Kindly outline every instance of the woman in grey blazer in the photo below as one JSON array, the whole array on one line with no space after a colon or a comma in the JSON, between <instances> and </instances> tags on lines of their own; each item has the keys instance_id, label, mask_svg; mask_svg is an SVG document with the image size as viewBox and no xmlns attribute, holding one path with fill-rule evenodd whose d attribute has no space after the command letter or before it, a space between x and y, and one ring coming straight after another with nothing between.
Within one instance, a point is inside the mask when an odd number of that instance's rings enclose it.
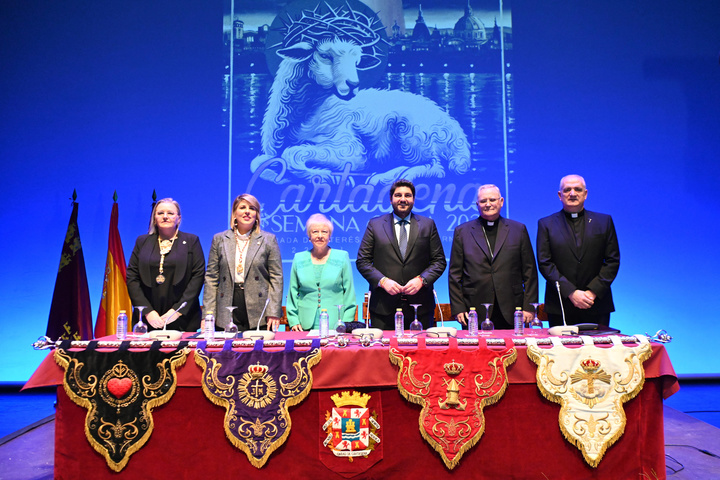
<instances>
[{"instance_id":1,"label":"woman in grey blazer","mask_svg":"<svg viewBox=\"0 0 720 480\"><path fill-rule=\"evenodd\" d=\"M266 324L267 329L277 330L282 313L283 276L280 251L275 235L260 230L261 211L259 201L251 194L243 194L234 199L230 221L231 229L216 234L213 238L210 250L205 280L203 300L205 313L212 310L216 319L216 328L223 329L231 320L228 307L237 307L233 312L233 319L241 331L254 328L260 323L261 327Z\"/></svg>"}]
</instances>

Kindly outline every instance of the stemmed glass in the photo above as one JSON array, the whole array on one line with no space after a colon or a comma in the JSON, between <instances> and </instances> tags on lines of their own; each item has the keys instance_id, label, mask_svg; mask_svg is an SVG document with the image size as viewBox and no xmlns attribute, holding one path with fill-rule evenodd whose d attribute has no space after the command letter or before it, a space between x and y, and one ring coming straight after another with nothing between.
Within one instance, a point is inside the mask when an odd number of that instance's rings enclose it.
<instances>
[{"instance_id":1,"label":"stemmed glass","mask_svg":"<svg viewBox=\"0 0 720 480\"><path fill-rule=\"evenodd\" d=\"M417 308L421 306L423 304L411 304L411 305L414 309L414 319L412 323L411 321L410 328L409 326L412 335L422 332L423 328L422 324L418 321L417 316Z\"/></svg>"},{"instance_id":2,"label":"stemmed glass","mask_svg":"<svg viewBox=\"0 0 720 480\"><path fill-rule=\"evenodd\" d=\"M336 327L335 325L335 330L338 335L346 333L346 326L344 322L343 321L343 309L344 305L340 304L335 306L338 308L338 321Z\"/></svg>"},{"instance_id":3,"label":"stemmed glass","mask_svg":"<svg viewBox=\"0 0 720 480\"><path fill-rule=\"evenodd\" d=\"M493 304L489 303L484 303L482 304L485 308L486 312L486 316L485 320L481 323L481 331L483 335L492 334L494 330L494 323L490 320L489 309Z\"/></svg>"},{"instance_id":4,"label":"stemmed glass","mask_svg":"<svg viewBox=\"0 0 720 480\"><path fill-rule=\"evenodd\" d=\"M542 323L537 314L537 310L540 303L530 303L534 308L534 317L531 321L529 326L530 328L527 334L533 336L538 334L533 330L536 328L542 329Z\"/></svg>"},{"instance_id":5,"label":"stemmed glass","mask_svg":"<svg viewBox=\"0 0 720 480\"><path fill-rule=\"evenodd\" d=\"M234 321L233 312L238 306L229 306L225 307L229 312L230 317L229 322L224 329L224 333L226 334L226 338L233 338L237 337L238 333L238 328Z\"/></svg>"},{"instance_id":6,"label":"stemmed glass","mask_svg":"<svg viewBox=\"0 0 720 480\"><path fill-rule=\"evenodd\" d=\"M133 334L137 337L141 337L147 335L148 331L148 327L143 321L143 311L147 306L137 306L135 307L139 312L139 320L133 328Z\"/></svg>"}]
</instances>

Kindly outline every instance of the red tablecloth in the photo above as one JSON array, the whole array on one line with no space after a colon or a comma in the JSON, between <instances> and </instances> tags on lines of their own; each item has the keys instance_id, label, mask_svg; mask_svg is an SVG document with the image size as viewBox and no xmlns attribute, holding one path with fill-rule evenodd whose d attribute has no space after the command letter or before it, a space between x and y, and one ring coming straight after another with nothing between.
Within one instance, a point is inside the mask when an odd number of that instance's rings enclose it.
<instances>
[{"instance_id":1,"label":"red tablecloth","mask_svg":"<svg viewBox=\"0 0 720 480\"><path fill-rule=\"evenodd\" d=\"M345 348L323 348L323 360L313 369L314 381L313 388L319 389L351 387L355 386L376 387L396 386L398 369L389 362L388 348L351 345ZM660 378L662 385L662 396L666 399L679 389L676 375L666 350L662 344L653 343L653 355L644 364L646 378ZM24 389L62 384L63 371L55 362L52 355L48 355L25 385ZM535 384L536 365L525 354L526 350L525 346L518 346L517 361L507 369L510 383L522 383ZM201 369L194 363L194 351L184 366L178 369L178 385L185 387L200 387ZM306 332L278 332L278 339L297 339L306 338ZM495 331L493 338L512 338L512 331L505 330ZM462 331L458 335L462 336L466 333ZM109 341L115 337L106 337Z\"/></svg>"},{"instance_id":2,"label":"red tablecloth","mask_svg":"<svg viewBox=\"0 0 720 480\"><path fill-rule=\"evenodd\" d=\"M319 403L320 389L359 388L381 399L384 421L379 432L383 443L383 459L357 478L444 478L454 476L467 478L665 478L665 468L662 400L678 390L677 379L664 347L655 343L652 357L645 362L646 383L641 393L625 405L628 422L623 437L608 451L597 469L588 468L579 450L563 438L558 425L559 406L543 398L535 384L535 364L528 359L524 347L518 347L517 361L508 368L510 385L500 403L485 408L486 430L478 445L468 452L455 470L448 472L439 457L421 437L418 427L420 407L406 401L396 389L397 368L389 363L387 347L324 348L322 361L313 369L314 381L313 391L302 404L291 409L292 429L286 444L275 453L261 471L251 466L244 454L230 444L223 431L224 409L211 404L200 389L200 369L191 357L178 372L180 387L168 404L153 411L155 428L147 445L134 455L121 475L131 478L178 479L198 476L256 475L265 478L341 478L318 461L324 435L320 414L333 406ZM93 450L85 438L83 427L86 411L73 403L59 387L56 423L55 478L84 478L92 471L92 478L115 478L102 457ZM62 384L62 371L49 355L24 388ZM296 338L305 334L284 334ZM496 336L508 336L507 331Z\"/></svg>"}]
</instances>

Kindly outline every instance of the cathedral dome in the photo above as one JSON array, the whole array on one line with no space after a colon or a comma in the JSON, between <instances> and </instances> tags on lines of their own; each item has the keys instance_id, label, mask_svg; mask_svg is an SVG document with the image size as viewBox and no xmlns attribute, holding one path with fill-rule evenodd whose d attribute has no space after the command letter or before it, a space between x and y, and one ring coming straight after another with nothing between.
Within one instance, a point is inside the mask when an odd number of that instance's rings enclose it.
<instances>
[{"instance_id":1,"label":"cathedral dome","mask_svg":"<svg viewBox=\"0 0 720 480\"><path fill-rule=\"evenodd\" d=\"M463 15L456 23L454 27L454 35L461 38L466 41L487 41L487 38L484 24L479 19L475 17L468 1Z\"/></svg>"}]
</instances>

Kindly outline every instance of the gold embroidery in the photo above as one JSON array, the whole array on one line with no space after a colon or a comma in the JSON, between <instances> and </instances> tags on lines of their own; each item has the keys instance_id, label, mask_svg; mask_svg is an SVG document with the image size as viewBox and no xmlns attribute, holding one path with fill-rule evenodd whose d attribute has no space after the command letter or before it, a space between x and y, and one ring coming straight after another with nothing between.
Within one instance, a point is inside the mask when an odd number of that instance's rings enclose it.
<instances>
[{"instance_id":1,"label":"gold embroidery","mask_svg":"<svg viewBox=\"0 0 720 480\"><path fill-rule=\"evenodd\" d=\"M575 399L587 405L591 408L603 399L609 390L603 386L595 383L597 381L609 385L611 378L604 370L600 368L601 365L599 361L589 358L580 362L580 368L574 373L570 375L571 384L580 384L569 390ZM587 385L582 385L584 381Z\"/></svg>"},{"instance_id":2,"label":"gold embroidery","mask_svg":"<svg viewBox=\"0 0 720 480\"><path fill-rule=\"evenodd\" d=\"M539 348L534 339L528 339L527 356L538 365L536 376L538 387L545 398L560 404L559 424L564 437L580 449L585 460L591 467L597 467L608 448L622 436L626 423L626 417L622 405L640 392L644 383L644 372L642 364L652 353L651 346L644 337L638 337L641 345L634 347L625 347L617 337L612 337L613 348L599 348L586 339L584 347L571 349L557 343L550 349Z\"/></svg>"},{"instance_id":3,"label":"gold embroidery","mask_svg":"<svg viewBox=\"0 0 720 480\"><path fill-rule=\"evenodd\" d=\"M156 407L165 404L174 394L176 387L176 369L184 364L189 350L184 348L172 353L167 361L156 364L156 370L163 382L148 383L152 377L144 376L141 383L134 370L120 360L98 380L96 375L87 375L88 366L62 349L56 349L54 357L57 363L66 371L63 384L65 392L72 401L88 411L85 420L85 434L91 446L106 459L107 464L112 471L119 472L126 466L131 456L147 443L154 427L151 411ZM100 417L99 410L103 402L108 406L115 408L119 416L121 408L130 408L137 409L136 418L124 424L118 419L108 419ZM111 413L105 408L105 414Z\"/></svg>"},{"instance_id":4,"label":"gold embroidery","mask_svg":"<svg viewBox=\"0 0 720 480\"><path fill-rule=\"evenodd\" d=\"M442 410L446 410L452 408L456 408L457 410L464 411L467 405L467 401L462 401L459 397L460 386L464 386L464 377L459 382L454 379L446 380L448 379L443 379L443 385L447 387L446 392L446 400L438 400L438 404Z\"/></svg>"},{"instance_id":5,"label":"gold embroidery","mask_svg":"<svg viewBox=\"0 0 720 480\"><path fill-rule=\"evenodd\" d=\"M390 361L399 367L398 378L398 387L401 393L408 401L422 405L419 421L421 435L440 455L447 468L454 469L459 463L463 455L479 441L485 430L483 407L500 401L507 387L507 377L506 368L516 360L517 354L515 348L509 348L488 361L491 372L487 374L490 380L484 381L485 377L482 372L485 367L471 364L467 367L478 373L473 376L475 399L461 399L460 391L464 384L464 378L443 378L443 384L431 387L433 376L426 371L419 380L414 371L419 362L412 359L413 352L405 354L398 348L390 348ZM467 366L453 360L441 366L447 375L458 376ZM441 401L437 392L445 386L445 399ZM454 408L459 412L466 411L464 414L452 414L442 412ZM472 410L468 412L467 403L471 402ZM476 355L467 353L472 357Z\"/></svg>"},{"instance_id":6,"label":"gold embroidery","mask_svg":"<svg viewBox=\"0 0 720 480\"><path fill-rule=\"evenodd\" d=\"M267 407L275 398L277 394L277 385L275 381L271 376L267 375L268 367L257 364L248 366L248 373L243 374L238 383L238 392L240 401L252 408L259 409Z\"/></svg>"},{"instance_id":7,"label":"gold embroidery","mask_svg":"<svg viewBox=\"0 0 720 480\"><path fill-rule=\"evenodd\" d=\"M100 381L100 387L99 392L101 397L105 403L117 408L119 414L119 409L127 406L136 401L139 395L139 383L138 378L134 371L130 370L121 360L113 368L106 372ZM117 395L122 391L122 395ZM119 391L118 388L124 389Z\"/></svg>"},{"instance_id":8,"label":"gold embroidery","mask_svg":"<svg viewBox=\"0 0 720 480\"><path fill-rule=\"evenodd\" d=\"M321 360L321 350L316 348L292 364L297 377L290 382L286 373L278 377L279 386L268 372L268 367L257 363L248 367L248 371L237 382L232 374L224 377L225 381L220 380L218 373L222 365L201 349L195 350L195 361L203 370L203 392L212 403L222 406L226 409L224 428L227 437L233 445L245 453L251 464L260 469L268 460L270 455L285 442L290 432L290 417L287 408L301 402L306 398L312 387L312 374L310 369ZM258 417L239 415L233 396L237 387L237 395L241 402L251 408L260 409L268 407L279 394L280 398L276 407L264 412L272 414L271 418L262 423ZM264 437L262 441L253 439L255 435Z\"/></svg>"}]
</instances>

